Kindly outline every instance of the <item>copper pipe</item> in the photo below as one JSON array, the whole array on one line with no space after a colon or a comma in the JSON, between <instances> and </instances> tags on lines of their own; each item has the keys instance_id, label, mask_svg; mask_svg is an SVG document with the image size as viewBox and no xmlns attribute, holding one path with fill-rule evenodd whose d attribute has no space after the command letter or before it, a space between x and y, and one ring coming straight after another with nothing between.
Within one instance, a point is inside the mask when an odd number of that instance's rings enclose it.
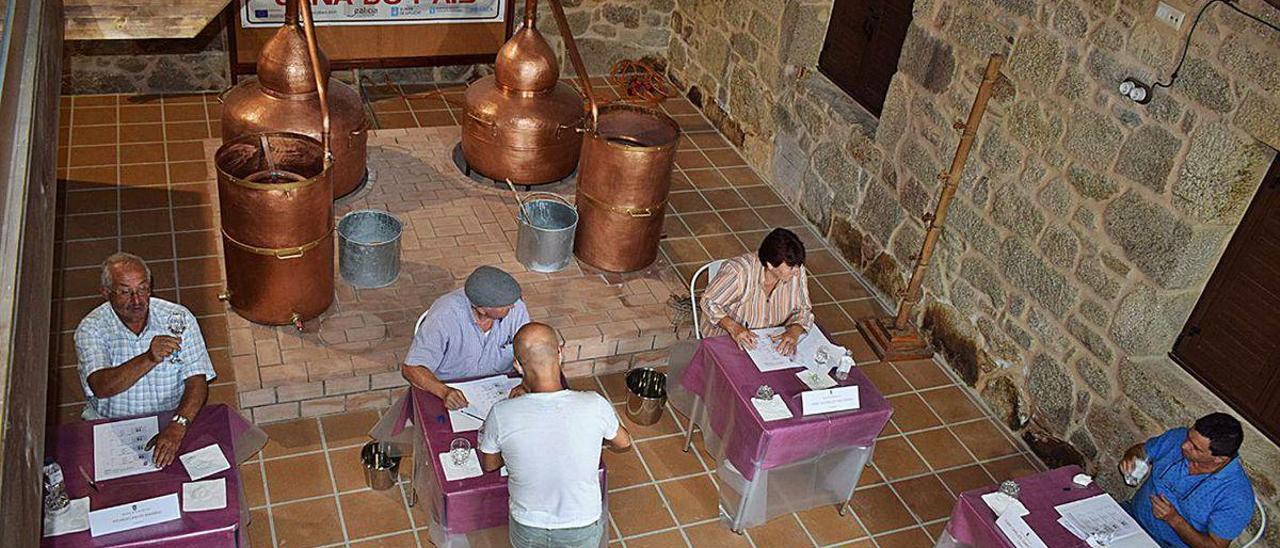
<instances>
[{"instance_id":1,"label":"copper pipe","mask_svg":"<svg viewBox=\"0 0 1280 548\"><path fill-rule=\"evenodd\" d=\"M992 54L989 59L984 76L967 119L961 127L963 131L948 172L939 176L945 181L934 213L925 217L928 224L925 237L906 291L898 309L893 328L899 331L907 330L912 308L921 297L921 289L934 248L943 228L950 204L956 191L994 84L999 75L999 70L1004 60L1001 54Z\"/></svg>"},{"instance_id":2,"label":"copper pipe","mask_svg":"<svg viewBox=\"0 0 1280 548\"><path fill-rule=\"evenodd\" d=\"M316 38L311 6L309 0L297 0L302 6L303 31L307 41L308 53L310 58L317 87L322 120L321 142L325 155L325 162L327 166L332 160L332 153L330 149L330 118L328 102L326 75L322 75L322 68L319 57L319 50Z\"/></svg>"},{"instance_id":3,"label":"copper pipe","mask_svg":"<svg viewBox=\"0 0 1280 548\"><path fill-rule=\"evenodd\" d=\"M524 28L534 28L536 22L537 0L526 0L524 20Z\"/></svg>"},{"instance_id":4,"label":"copper pipe","mask_svg":"<svg viewBox=\"0 0 1280 548\"><path fill-rule=\"evenodd\" d=\"M550 0L559 31L564 41L568 54L581 83L590 107L592 119L591 128L594 131L598 124L599 114L599 108L584 64L578 51L560 0Z\"/></svg>"}]
</instances>

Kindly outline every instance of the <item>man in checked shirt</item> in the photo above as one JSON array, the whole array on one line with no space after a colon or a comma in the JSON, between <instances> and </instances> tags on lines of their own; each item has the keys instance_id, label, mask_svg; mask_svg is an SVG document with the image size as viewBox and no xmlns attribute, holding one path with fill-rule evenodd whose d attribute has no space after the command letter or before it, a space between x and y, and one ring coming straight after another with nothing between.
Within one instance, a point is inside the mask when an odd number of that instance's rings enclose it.
<instances>
[{"instance_id":1,"label":"man in checked shirt","mask_svg":"<svg viewBox=\"0 0 1280 548\"><path fill-rule=\"evenodd\" d=\"M118 418L153 414L174 410L174 416L149 445L154 445L154 461L159 468L172 462L189 425L206 402L209 381L216 377L195 317L184 306L151 296L151 271L140 257L127 253L115 253L103 262L101 273L101 293L107 301L90 312L77 327L74 338L78 355L81 382L88 401L81 417L87 419Z\"/></svg>"}]
</instances>

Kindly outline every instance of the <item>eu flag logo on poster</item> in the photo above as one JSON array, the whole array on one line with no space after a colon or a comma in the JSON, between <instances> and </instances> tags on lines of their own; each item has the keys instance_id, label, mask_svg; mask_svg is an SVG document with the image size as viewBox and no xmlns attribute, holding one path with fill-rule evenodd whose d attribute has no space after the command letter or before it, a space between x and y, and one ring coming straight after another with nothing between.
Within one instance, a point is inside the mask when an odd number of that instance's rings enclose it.
<instances>
[{"instance_id":1,"label":"eu flag logo on poster","mask_svg":"<svg viewBox=\"0 0 1280 548\"><path fill-rule=\"evenodd\" d=\"M268 17L268 11L266 10L260 9L254 11L255 17L261 18L265 18Z\"/></svg>"},{"instance_id":2,"label":"eu flag logo on poster","mask_svg":"<svg viewBox=\"0 0 1280 548\"><path fill-rule=\"evenodd\" d=\"M390 15L393 17L399 16L400 9L398 6L394 6L390 8Z\"/></svg>"}]
</instances>

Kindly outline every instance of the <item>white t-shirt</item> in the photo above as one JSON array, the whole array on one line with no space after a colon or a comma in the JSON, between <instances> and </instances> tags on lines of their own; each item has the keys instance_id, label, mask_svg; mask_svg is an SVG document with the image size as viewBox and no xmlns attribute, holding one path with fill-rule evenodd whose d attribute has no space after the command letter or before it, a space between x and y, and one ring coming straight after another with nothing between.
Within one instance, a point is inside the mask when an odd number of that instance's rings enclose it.
<instances>
[{"instance_id":1,"label":"white t-shirt","mask_svg":"<svg viewBox=\"0 0 1280 548\"><path fill-rule=\"evenodd\" d=\"M619 426L617 415L608 401L595 392L563 390L549 393L530 393L495 403L479 434L479 451L490 454L501 453L508 472L511 518L526 526L548 529L563 529L589 526L602 515L601 492L598 471L603 440L616 437Z\"/></svg>"}]
</instances>

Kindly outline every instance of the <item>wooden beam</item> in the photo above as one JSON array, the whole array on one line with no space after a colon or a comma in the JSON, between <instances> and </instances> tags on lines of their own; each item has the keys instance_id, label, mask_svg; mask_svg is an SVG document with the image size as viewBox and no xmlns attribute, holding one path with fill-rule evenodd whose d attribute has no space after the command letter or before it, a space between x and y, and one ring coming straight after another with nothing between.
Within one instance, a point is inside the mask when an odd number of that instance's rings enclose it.
<instances>
[{"instance_id":1,"label":"wooden beam","mask_svg":"<svg viewBox=\"0 0 1280 548\"><path fill-rule=\"evenodd\" d=\"M65 25L65 40L173 39L186 39L194 37L222 12L230 0L190 0L182 3L154 0L122 0L118 3L103 3L92 0L64 0Z\"/></svg>"}]
</instances>

